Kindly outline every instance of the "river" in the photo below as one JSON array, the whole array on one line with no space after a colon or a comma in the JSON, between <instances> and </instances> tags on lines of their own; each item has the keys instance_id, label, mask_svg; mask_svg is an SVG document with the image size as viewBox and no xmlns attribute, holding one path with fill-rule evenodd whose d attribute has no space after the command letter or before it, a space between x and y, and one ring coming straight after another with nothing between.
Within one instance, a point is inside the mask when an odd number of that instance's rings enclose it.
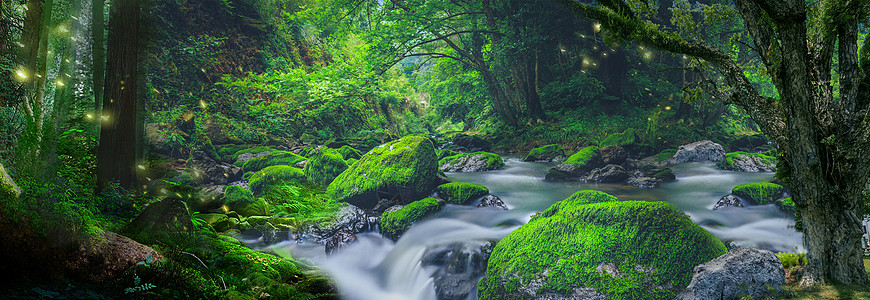
<instances>
[{"instance_id":1,"label":"river","mask_svg":"<svg viewBox=\"0 0 870 300\"><path fill-rule=\"evenodd\" d=\"M522 162L519 158L506 158L504 169L477 173L447 173L453 182L470 182L487 186L492 194L499 196L511 210L448 205L440 212L422 222L417 223L395 243L374 232L358 234L359 241L333 255L326 256L322 245L286 241L270 247L279 253L288 253L296 259L309 260L325 269L336 281L344 298L355 300L404 300L408 299L437 300L432 276L445 266L426 264L423 257L426 250L449 245L462 245L453 252L462 252L473 258L484 241L497 241L528 220L534 214L580 190L589 189L604 191L622 200L667 201L683 211L695 222L728 244L732 242L739 246L753 246L780 252L805 251L801 244L801 234L793 229L794 221L772 205L710 210L719 198L730 193L731 188L742 183L767 181L773 178L773 173L746 173L718 170L712 163L688 163L672 168L678 180L653 189L642 189L631 186L608 184L591 184L560 182L547 182L542 179L553 163ZM457 283L467 285L476 282L472 279ZM467 298L475 299L476 295L472 294Z\"/></svg>"}]
</instances>

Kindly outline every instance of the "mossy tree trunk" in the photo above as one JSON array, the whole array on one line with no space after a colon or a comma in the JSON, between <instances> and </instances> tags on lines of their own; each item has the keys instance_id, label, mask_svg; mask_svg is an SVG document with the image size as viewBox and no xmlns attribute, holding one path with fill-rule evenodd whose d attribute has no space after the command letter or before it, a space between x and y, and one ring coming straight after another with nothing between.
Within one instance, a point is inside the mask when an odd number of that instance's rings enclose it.
<instances>
[{"instance_id":1,"label":"mossy tree trunk","mask_svg":"<svg viewBox=\"0 0 870 300\"><path fill-rule=\"evenodd\" d=\"M575 0L558 0L577 14L599 20L604 28L619 38L636 41L648 46L705 60L724 78L728 86L725 102L743 106L765 134L775 141L782 157L781 172L794 193L793 198L804 228L804 241L811 262L804 283L835 282L861 284L868 282L862 261L861 236L862 192L870 176L870 153L864 149L870 147L870 56L869 38L861 50L862 63L858 59L858 19L870 10L866 5L855 1L830 1L813 8L815 19L808 20L806 2L798 0L769 1L751 0L735 0L734 5L744 21L766 70L781 95L778 99L762 97L744 74L742 68L725 52L701 41L687 40L649 25L632 12L627 4L620 0L608 2L600 6L585 5ZM835 98L830 78L834 50L839 58L839 97Z\"/></svg>"}]
</instances>

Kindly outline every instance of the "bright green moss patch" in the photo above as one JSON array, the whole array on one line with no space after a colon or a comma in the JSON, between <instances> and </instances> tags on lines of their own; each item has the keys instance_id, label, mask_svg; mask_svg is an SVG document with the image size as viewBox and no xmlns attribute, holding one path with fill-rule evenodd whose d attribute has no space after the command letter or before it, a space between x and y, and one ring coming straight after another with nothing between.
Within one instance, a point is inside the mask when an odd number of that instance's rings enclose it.
<instances>
[{"instance_id":1,"label":"bright green moss patch","mask_svg":"<svg viewBox=\"0 0 870 300\"><path fill-rule=\"evenodd\" d=\"M443 170L445 165L451 165L460 164L469 159L484 159L486 162L486 166L481 170L495 170L500 168L504 166L504 163L501 157L496 154L482 151L477 151L479 152L462 153L446 157L439 160L438 164Z\"/></svg>"},{"instance_id":2,"label":"bright green moss patch","mask_svg":"<svg viewBox=\"0 0 870 300\"><path fill-rule=\"evenodd\" d=\"M525 156L524 161L552 160L556 158L564 155L563 151L559 146L554 144L544 146L532 149L529 153Z\"/></svg>"},{"instance_id":3,"label":"bright green moss patch","mask_svg":"<svg viewBox=\"0 0 870 300\"><path fill-rule=\"evenodd\" d=\"M252 192L256 195L260 195L268 193L269 189L275 186L286 183L292 184L305 181L305 174L302 169L283 165L273 166L267 167L253 174L248 181Z\"/></svg>"},{"instance_id":4,"label":"bright green moss patch","mask_svg":"<svg viewBox=\"0 0 870 300\"><path fill-rule=\"evenodd\" d=\"M257 215L266 215L269 211L268 205L261 199L255 198L251 191L242 187L232 185L234 186L227 186L224 191L226 205L229 210L238 212L239 214L244 216Z\"/></svg>"},{"instance_id":5,"label":"bright green moss patch","mask_svg":"<svg viewBox=\"0 0 870 300\"><path fill-rule=\"evenodd\" d=\"M489 194L488 188L482 185L470 183L463 183L456 182L452 183L448 183L438 186L435 190L439 196L449 203L461 205L465 205L478 198Z\"/></svg>"},{"instance_id":6,"label":"bright green moss patch","mask_svg":"<svg viewBox=\"0 0 870 300\"><path fill-rule=\"evenodd\" d=\"M725 161L719 162L718 166L724 169L730 170L734 170L734 161L736 160L743 159L740 157L746 157L757 158L759 162L766 164L776 164L776 158L774 157L759 153L754 153L748 152L738 151L736 152L726 153L726 157Z\"/></svg>"},{"instance_id":7,"label":"bright green moss patch","mask_svg":"<svg viewBox=\"0 0 870 300\"><path fill-rule=\"evenodd\" d=\"M666 149L655 155L654 157L657 162L662 162L673 157L676 154L677 150L675 149Z\"/></svg>"},{"instance_id":8,"label":"bright green moss patch","mask_svg":"<svg viewBox=\"0 0 870 300\"><path fill-rule=\"evenodd\" d=\"M783 211L790 214L794 215L796 211L795 209L795 205L791 197L789 197L780 200L776 202L777 207L781 209Z\"/></svg>"},{"instance_id":9,"label":"bright green moss patch","mask_svg":"<svg viewBox=\"0 0 870 300\"><path fill-rule=\"evenodd\" d=\"M357 159L351 158L346 160L346 163L348 167L351 166L359 160Z\"/></svg>"},{"instance_id":10,"label":"bright green moss patch","mask_svg":"<svg viewBox=\"0 0 870 300\"><path fill-rule=\"evenodd\" d=\"M436 186L438 167L436 163L434 146L428 139L416 136L410 136L374 148L337 177L328 187L327 192L336 201L349 203L365 209L373 207L380 198L378 193L404 196L402 200L407 202L424 197ZM405 194L397 193L401 189Z\"/></svg>"},{"instance_id":11,"label":"bright green moss patch","mask_svg":"<svg viewBox=\"0 0 870 300\"><path fill-rule=\"evenodd\" d=\"M736 186L732 190L732 194L747 200L756 205L761 205L773 203L777 200L782 198L786 191L785 187L778 184L766 182L760 182L758 183L750 183Z\"/></svg>"},{"instance_id":12,"label":"bright green moss patch","mask_svg":"<svg viewBox=\"0 0 870 300\"><path fill-rule=\"evenodd\" d=\"M589 146L580 150L574 154L569 157L564 163L573 165L577 167L583 167L585 166L596 157L599 155L599 148L594 146Z\"/></svg>"},{"instance_id":13,"label":"bright green moss patch","mask_svg":"<svg viewBox=\"0 0 870 300\"><path fill-rule=\"evenodd\" d=\"M243 172L255 172L263 169L267 167L281 165L288 166L292 166L298 162L306 160L306 158L291 152L285 151L272 151L267 155L250 159L243 164L242 169Z\"/></svg>"},{"instance_id":14,"label":"bright green moss patch","mask_svg":"<svg viewBox=\"0 0 870 300\"><path fill-rule=\"evenodd\" d=\"M245 145L234 145L224 145L217 147L218 153L222 159L227 161L231 161L235 160L237 156L235 153L246 149L248 147Z\"/></svg>"},{"instance_id":15,"label":"bright green moss patch","mask_svg":"<svg viewBox=\"0 0 870 300\"><path fill-rule=\"evenodd\" d=\"M592 191L581 191L553 205L539 216L514 231L497 244L489 260L485 278L478 283L478 299L518 299L531 297L524 289L534 288L533 280L541 283L536 294L553 293L568 297L577 288L591 288L610 299L672 299L689 284L695 266L726 253L726 249L722 242L694 223L682 212L666 202L620 201L604 193Z\"/></svg>"},{"instance_id":16,"label":"bright green moss patch","mask_svg":"<svg viewBox=\"0 0 870 300\"><path fill-rule=\"evenodd\" d=\"M396 211L383 214L380 220L380 231L382 235L393 240L397 240L406 230L410 228L412 224L435 212L439 211L445 203L442 199L426 198L411 203Z\"/></svg>"},{"instance_id":17,"label":"bright green moss patch","mask_svg":"<svg viewBox=\"0 0 870 300\"><path fill-rule=\"evenodd\" d=\"M623 132L609 135L605 140L600 143L600 147L604 147L612 145L624 146L629 145L634 143L636 136L634 128L628 128Z\"/></svg>"},{"instance_id":18,"label":"bright green moss patch","mask_svg":"<svg viewBox=\"0 0 870 300\"><path fill-rule=\"evenodd\" d=\"M319 147L313 154L305 165L304 170L305 175L308 181L317 184L325 186L330 184L338 175L348 168L348 166L341 154L336 150L325 147Z\"/></svg>"},{"instance_id":19,"label":"bright green moss patch","mask_svg":"<svg viewBox=\"0 0 870 300\"><path fill-rule=\"evenodd\" d=\"M362 156L364 154L360 151L354 148L347 145L343 146L337 150L340 154L345 160L352 159L360 159Z\"/></svg>"}]
</instances>

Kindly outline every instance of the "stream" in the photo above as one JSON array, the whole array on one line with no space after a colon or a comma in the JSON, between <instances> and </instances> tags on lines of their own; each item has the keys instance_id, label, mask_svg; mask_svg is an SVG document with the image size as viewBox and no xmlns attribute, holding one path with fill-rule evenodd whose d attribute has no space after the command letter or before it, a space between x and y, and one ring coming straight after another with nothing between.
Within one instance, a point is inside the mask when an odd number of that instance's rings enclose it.
<instances>
[{"instance_id":1,"label":"stream","mask_svg":"<svg viewBox=\"0 0 870 300\"><path fill-rule=\"evenodd\" d=\"M544 182L544 176L553 163L522 162L519 158L506 158L504 169L477 173L446 173L453 182L470 182L487 186L492 194L500 197L510 209L484 208L450 205L426 220L415 224L395 243L375 232L358 234L357 242L330 256L325 254L323 245L285 241L269 247L279 253L289 253L293 258L305 260L322 267L337 283L343 298L355 300L396 299L435 300L436 296L434 275L447 269L457 272L456 261L448 268L444 262L433 264L431 259L424 257L428 250L450 254L462 260L458 277L453 280L457 286L473 287L467 299L476 299L474 285L481 275L470 271L475 263L479 264L481 247L487 241L498 241L520 225L529 221L530 216L569 196L576 191L587 189L604 191L622 200L667 201L683 211L695 222L727 243L732 242L739 246L752 246L777 252L805 251L802 246L800 233L793 230L794 220L771 205L710 210L719 198L730 193L732 187L745 183L767 181L773 178L773 173L745 173L719 170L711 163L689 163L672 167L678 180L653 189L642 189L631 186L611 184L588 184L573 182Z\"/></svg>"}]
</instances>

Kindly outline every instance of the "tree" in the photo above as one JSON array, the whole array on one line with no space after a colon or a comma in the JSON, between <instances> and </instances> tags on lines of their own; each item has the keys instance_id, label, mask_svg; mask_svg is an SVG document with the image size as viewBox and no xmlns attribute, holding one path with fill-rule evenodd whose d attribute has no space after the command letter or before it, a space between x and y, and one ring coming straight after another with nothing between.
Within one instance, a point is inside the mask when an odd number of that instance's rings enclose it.
<instances>
[{"instance_id":1,"label":"tree","mask_svg":"<svg viewBox=\"0 0 870 300\"><path fill-rule=\"evenodd\" d=\"M91 18L92 50L91 54L93 63L92 70L92 76L94 99L94 112L100 111L103 99L103 92L105 76L105 50L104 46L105 22L104 18L105 0L93 0L91 5Z\"/></svg>"},{"instance_id":2,"label":"tree","mask_svg":"<svg viewBox=\"0 0 870 300\"><path fill-rule=\"evenodd\" d=\"M870 50L867 38L859 58L858 43L859 20L867 17L868 7L865 1L827 1L807 2L799 0L766 1L756 0L736 0L732 3L742 17L764 69L779 92L779 97L766 97L761 95L729 53L698 40L687 39L645 20L635 13L636 7L647 4L612 0L583 3L573 0L557 0L578 15L598 20L612 37L700 59L712 66L727 84L718 91L727 103L734 103L744 108L767 136L775 141L781 156L780 168L792 190L797 212L803 225L804 243L808 251L809 267L804 284L831 281L846 283L867 283L867 277L863 266L860 242L863 202L861 193L870 176L870 152L866 151L870 145ZM832 82L832 70L837 74L838 90ZM832 67L835 56L839 61L838 69Z\"/></svg>"},{"instance_id":3,"label":"tree","mask_svg":"<svg viewBox=\"0 0 870 300\"><path fill-rule=\"evenodd\" d=\"M110 13L110 28L108 40L106 78L102 109L102 126L97 155L97 166L98 188L102 190L109 182L118 181L120 186L128 189L137 187L136 182L137 149L140 135L136 131L137 125L137 105L139 48L140 0L121 0L113 3Z\"/></svg>"}]
</instances>

